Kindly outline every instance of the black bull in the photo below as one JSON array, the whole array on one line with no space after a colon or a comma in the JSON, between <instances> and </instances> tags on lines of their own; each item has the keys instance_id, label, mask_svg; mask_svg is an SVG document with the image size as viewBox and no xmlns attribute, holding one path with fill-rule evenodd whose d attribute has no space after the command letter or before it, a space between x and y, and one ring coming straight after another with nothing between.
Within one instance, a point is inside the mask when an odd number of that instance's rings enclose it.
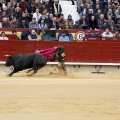
<instances>
[{"instance_id":1,"label":"black bull","mask_svg":"<svg viewBox=\"0 0 120 120\"><path fill-rule=\"evenodd\" d=\"M8 75L8 76L12 76L13 74L19 71L26 70L24 69L29 69L28 71L29 72L33 70L34 70L33 74L32 75L36 73L37 73L38 70L46 65L47 61L47 60L44 56L40 54L41 55L36 54L32 53L34 54L20 54L13 56L9 56L7 59L5 66L7 66L7 67L12 65L14 67L13 71L9 74ZM32 68L30 69L28 68Z\"/></svg>"},{"instance_id":2,"label":"black bull","mask_svg":"<svg viewBox=\"0 0 120 120\"><path fill-rule=\"evenodd\" d=\"M33 74L37 73L37 71L46 65L48 60L54 61L57 60L60 62L63 62L64 61L64 57L66 56L62 56L62 55L64 51L63 47L61 50L61 46L60 48L59 46L53 54L53 57L50 59L45 58L42 54L34 54L36 53L30 54L19 54L14 56L10 56L7 58L5 66L13 66L14 68L8 76L11 76L15 73L26 69L30 69L27 71L27 73L33 70L34 72L30 75L35 75Z\"/></svg>"}]
</instances>

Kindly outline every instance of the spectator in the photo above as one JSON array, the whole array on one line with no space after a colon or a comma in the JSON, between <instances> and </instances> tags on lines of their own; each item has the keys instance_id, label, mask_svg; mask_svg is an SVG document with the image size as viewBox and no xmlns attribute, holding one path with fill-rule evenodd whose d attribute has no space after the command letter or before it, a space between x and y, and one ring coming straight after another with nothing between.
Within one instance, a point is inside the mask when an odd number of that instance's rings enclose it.
<instances>
[{"instance_id":1,"label":"spectator","mask_svg":"<svg viewBox=\"0 0 120 120\"><path fill-rule=\"evenodd\" d=\"M0 22L3 22L3 18L9 18L8 14L7 16L6 13L6 12L2 12L2 15L0 17Z\"/></svg>"},{"instance_id":2,"label":"spectator","mask_svg":"<svg viewBox=\"0 0 120 120\"><path fill-rule=\"evenodd\" d=\"M105 32L102 33L102 37L113 37L113 34L109 31L108 27L105 31Z\"/></svg>"},{"instance_id":3,"label":"spectator","mask_svg":"<svg viewBox=\"0 0 120 120\"><path fill-rule=\"evenodd\" d=\"M90 29L93 29L98 28L97 21L95 17L96 16L91 16L90 20L89 21L89 25Z\"/></svg>"},{"instance_id":4,"label":"spectator","mask_svg":"<svg viewBox=\"0 0 120 120\"><path fill-rule=\"evenodd\" d=\"M100 19L101 12L100 8L95 15L96 20Z\"/></svg>"},{"instance_id":5,"label":"spectator","mask_svg":"<svg viewBox=\"0 0 120 120\"><path fill-rule=\"evenodd\" d=\"M15 29L14 31L13 29L12 34L16 35L16 40L20 40L20 39L17 35L17 33Z\"/></svg>"},{"instance_id":6,"label":"spectator","mask_svg":"<svg viewBox=\"0 0 120 120\"><path fill-rule=\"evenodd\" d=\"M1 0L2 6L1 7L7 6L7 3L8 1L7 0ZM10 2L10 1L9 2Z\"/></svg>"},{"instance_id":7,"label":"spectator","mask_svg":"<svg viewBox=\"0 0 120 120\"><path fill-rule=\"evenodd\" d=\"M106 30L108 27L110 30L110 26L108 25L108 21L105 19L103 24L101 28L102 30Z\"/></svg>"},{"instance_id":8,"label":"spectator","mask_svg":"<svg viewBox=\"0 0 120 120\"><path fill-rule=\"evenodd\" d=\"M20 2L15 2L14 8L15 7L16 8L17 7L21 8L21 6Z\"/></svg>"},{"instance_id":9,"label":"spectator","mask_svg":"<svg viewBox=\"0 0 120 120\"><path fill-rule=\"evenodd\" d=\"M8 19L8 18L5 17L4 19L3 17L2 28L9 28L10 27L10 23Z\"/></svg>"},{"instance_id":10,"label":"spectator","mask_svg":"<svg viewBox=\"0 0 120 120\"><path fill-rule=\"evenodd\" d=\"M102 34L101 34L99 29L95 29L95 31L92 36L95 37L102 37Z\"/></svg>"},{"instance_id":11,"label":"spectator","mask_svg":"<svg viewBox=\"0 0 120 120\"><path fill-rule=\"evenodd\" d=\"M22 0L19 2L22 12L25 12L26 9L28 9L28 3L24 0Z\"/></svg>"},{"instance_id":12,"label":"spectator","mask_svg":"<svg viewBox=\"0 0 120 120\"><path fill-rule=\"evenodd\" d=\"M116 10L118 7L120 3L119 4L118 0L114 0L113 5L114 9Z\"/></svg>"},{"instance_id":13,"label":"spectator","mask_svg":"<svg viewBox=\"0 0 120 120\"><path fill-rule=\"evenodd\" d=\"M86 0L83 0L79 8L78 7L78 12L80 16L80 20L83 14L86 15L86 13L87 5Z\"/></svg>"},{"instance_id":14,"label":"spectator","mask_svg":"<svg viewBox=\"0 0 120 120\"><path fill-rule=\"evenodd\" d=\"M79 21L79 23L82 27L82 29L89 29L89 22L87 18L86 19L86 15L82 15L82 17Z\"/></svg>"},{"instance_id":15,"label":"spectator","mask_svg":"<svg viewBox=\"0 0 120 120\"><path fill-rule=\"evenodd\" d=\"M105 13L105 19L108 19L110 15L112 18L113 19L115 19L115 15L113 10L112 12L112 9L108 9L108 11L109 12Z\"/></svg>"},{"instance_id":16,"label":"spectator","mask_svg":"<svg viewBox=\"0 0 120 120\"><path fill-rule=\"evenodd\" d=\"M28 18L27 18L25 13L23 12L21 17L18 19L18 23L22 21L22 19L26 19L25 20L28 24Z\"/></svg>"},{"instance_id":17,"label":"spectator","mask_svg":"<svg viewBox=\"0 0 120 120\"><path fill-rule=\"evenodd\" d=\"M113 37L120 38L120 30L119 29L117 30L116 31L113 35Z\"/></svg>"},{"instance_id":18,"label":"spectator","mask_svg":"<svg viewBox=\"0 0 120 120\"><path fill-rule=\"evenodd\" d=\"M9 15L9 20L11 21L14 16L14 8L10 7L9 10L10 14Z\"/></svg>"},{"instance_id":19,"label":"spectator","mask_svg":"<svg viewBox=\"0 0 120 120\"><path fill-rule=\"evenodd\" d=\"M116 17L115 23L116 25L115 24L116 28L120 28L120 14L117 19Z\"/></svg>"},{"instance_id":20,"label":"spectator","mask_svg":"<svg viewBox=\"0 0 120 120\"><path fill-rule=\"evenodd\" d=\"M31 17L33 17L33 12L34 14L36 10L35 3L33 2L31 2L28 8L28 12L29 12Z\"/></svg>"},{"instance_id":21,"label":"spectator","mask_svg":"<svg viewBox=\"0 0 120 120\"><path fill-rule=\"evenodd\" d=\"M46 22L47 26L49 27L53 22L53 14L49 14L47 19Z\"/></svg>"},{"instance_id":22,"label":"spectator","mask_svg":"<svg viewBox=\"0 0 120 120\"><path fill-rule=\"evenodd\" d=\"M24 12L28 22L31 22L32 18L29 12L28 13L28 9L26 9L25 12Z\"/></svg>"},{"instance_id":23,"label":"spectator","mask_svg":"<svg viewBox=\"0 0 120 120\"><path fill-rule=\"evenodd\" d=\"M36 1L31 3L35 3L35 7L38 8L42 7L41 6L41 4L40 0L34 0ZM34 12L35 12L35 11L34 10Z\"/></svg>"},{"instance_id":24,"label":"spectator","mask_svg":"<svg viewBox=\"0 0 120 120\"><path fill-rule=\"evenodd\" d=\"M38 23L36 22L36 18L32 18L32 20L33 21L29 22L29 28L38 28Z\"/></svg>"},{"instance_id":25,"label":"spectator","mask_svg":"<svg viewBox=\"0 0 120 120\"><path fill-rule=\"evenodd\" d=\"M91 18L91 16L95 15L93 14L93 10L91 9L90 8L87 15L86 15L88 20L92 19Z\"/></svg>"},{"instance_id":26,"label":"spectator","mask_svg":"<svg viewBox=\"0 0 120 120\"><path fill-rule=\"evenodd\" d=\"M72 29L73 23L74 25L74 20L72 19L72 15L69 14L67 19L68 21L68 23Z\"/></svg>"},{"instance_id":27,"label":"spectator","mask_svg":"<svg viewBox=\"0 0 120 120\"><path fill-rule=\"evenodd\" d=\"M62 31L62 35L59 37L59 41L70 41L68 36L66 36L66 32L64 31Z\"/></svg>"},{"instance_id":28,"label":"spectator","mask_svg":"<svg viewBox=\"0 0 120 120\"><path fill-rule=\"evenodd\" d=\"M16 0L11 0L11 2L10 3L12 8L15 8L16 2Z\"/></svg>"},{"instance_id":29,"label":"spectator","mask_svg":"<svg viewBox=\"0 0 120 120\"><path fill-rule=\"evenodd\" d=\"M15 10L14 14L12 15L15 16L17 20L22 16L22 12L20 7L16 7Z\"/></svg>"},{"instance_id":30,"label":"spectator","mask_svg":"<svg viewBox=\"0 0 120 120\"><path fill-rule=\"evenodd\" d=\"M10 15L10 11L8 10L7 6L5 6L2 8L4 13L5 11L7 16L8 15L9 16Z\"/></svg>"},{"instance_id":31,"label":"spectator","mask_svg":"<svg viewBox=\"0 0 120 120\"><path fill-rule=\"evenodd\" d=\"M46 8L46 3L44 1L41 6L39 8L40 13L42 14L43 12Z\"/></svg>"},{"instance_id":32,"label":"spectator","mask_svg":"<svg viewBox=\"0 0 120 120\"><path fill-rule=\"evenodd\" d=\"M63 26L65 21L64 16L65 15L61 14L59 19L58 20L58 21L60 28Z\"/></svg>"},{"instance_id":33,"label":"spectator","mask_svg":"<svg viewBox=\"0 0 120 120\"><path fill-rule=\"evenodd\" d=\"M61 29L67 29L65 30L71 29L71 26L69 25L68 20L65 20L64 24Z\"/></svg>"},{"instance_id":34,"label":"spectator","mask_svg":"<svg viewBox=\"0 0 120 120\"><path fill-rule=\"evenodd\" d=\"M5 36L5 32L1 32L1 35L0 40L7 40L9 39Z\"/></svg>"},{"instance_id":35,"label":"spectator","mask_svg":"<svg viewBox=\"0 0 120 120\"><path fill-rule=\"evenodd\" d=\"M13 17L11 21L10 22L10 27L13 28L17 28L18 24L16 17Z\"/></svg>"},{"instance_id":36,"label":"spectator","mask_svg":"<svg viewBox=\"0 0 120 120\"><path fill-rule=\"evenodd\" d=\"M38 36L37 35L35 30L32 30L30 35L28 35L28 39L31 40L39 40Z\"/></svg>"},{"instance_id":37,"label":"spectator","mask_svg":"<svg viewBox=\"0 0 120 120\"><path fill-rule=\"evenodd\" d=\"M18 28L29 28L29 26L27 21L24 17L20 19L22 20L18 22Z\"/></svg>"},{"instance_id":38,"label":"spectator","mask_svg":"<svg viewBox=\"0 0 120 120\"><path fill-rule=\"evenodd\" d=\"M38 33L39 35L41 30L44 34L44 32L47 28L47 26L44 19L42 19L38 25L37 33Z\"/></svg>"},{"instance_id":39,"label":"spectator","mask_svg":"<svg viewBox=\"0 0 120 120\"><path fill-rule=\"evenodd\" d=\"M87 34L86 32L85 37L92 37L93 35L93 34L91 30L87 30Z\"/></svg>"},{"instance_id":40,"label":"spectator","mask_svg":"<svg viewBox=\"0 0 120 120\"><path fill-rule=\"evenodd\" d=\"M44 19L42 19L38 25L38 28L42 30L43 29L47 28L47 26Z\"/></svg>"},{"instance_id":41,"label":"spectator","mask_svg":"<svg viewBox=\"0 0 120 120\"><path fill-rule=\"evenodd\" d=\"M120 15L120 4L117 9L116 11L115 9L115 16L117 19Z\"/></svg>"},{"instance_id":42,"label":"spectator","mask_svg":"<svg viewBox=\"0 0 120 120\"><path fill-rule=\"evenodd\" d=\"M102 13L100 16L100 20L99 18L97 22L98 26L98 29L102 29L102 25L104 24L104 15Z\"/></svg>"},{"instance_id":43,"label":"spectator","mask_svg":"<svg viewBox=\"0 0 120 120\"><path fill-rule=\"evenodd\" d=\"M99 4L97 4L95 9L94 10L95 15L98 11L98 10L102 10L101 11L103 14L103 10L101 9Z\"/></svg>"},{"instance_id":44,"label":"spectator","mask_svg":"<svg viewBox=\"0 0 120 120\"><path fill-rule=\"evenodd\" d=\"M93 9L90 3L88 3L87 6L86 11L86 15L88 15L90 9L91 11L92 9L92 13L93 13Z\"/></svg>"},{"instance_id":45,"label":"spectator","mask_svg":"<svg viewBox=\"0 0 120 120\"><path fill-rule=\"evenodd\" d=\"M44 11L43 13L38 21L38 24L41 23L41 20L45 20L44 21L47 25L48 15L47 17L48 13L47 15Z\"/></svg>"},{"instance_id":46,"label":"spectator","mask_svg":"<svg viewBox=\"0 0 120 120\"><path fill-rule=\"evenodd\" d=\"M52 13L52 6L53 5L49 4L49 0L46 0L45 4L46 2L46 8L49 13Z\"/></svg>"},{"instance_id":47,"label":"spectator","mask_svg":"<svg viewBox=\"0 0 120 120\"><path fill-rule=\"evenodd\" d=\"M35 18L38 23L39 18L40 20L41 15L38 8L37 8L35 13L33 13L33 18Z\"/></svg>"},{"instance_id":48,"label":"spectator","mask_svg":"<svg viewBox=\"0 0 120 120\"><path fill-rule=\"evenodd\" d=\"M74 26L73 24L72 29L77 29L81 30L82 28L83 27L79 24L79 20L76 20Z\"/></svg>"},{"instance_id":49,"label":"spectator","mask_svg":"<svg viewBox=\"0 0 120 120\"><path fill-rule=\"evenodd\" d=\"M48 25L49 30L50 28L59 29L59 25L57 21L56 22L56 17L55 17L51 20L53 21L49 24Z\"/></svg>"},{"instance_id":50,"label":"spectator","mask_svg":"<svg viewBox=\"0 0 120 120\"><path fill-rule=\"evenodd\" d=\"M112 31L115 27L115 24L111 16L109 16L108 19L108 26L110 26L110 28Z\"/></svg>"},{"instance_id":51,"label":"spectator","mask_svg":"<svg viewBox=\"0 0 120 120\"><path fill-rule=\"evenodd\" d=\"M75 0L71 0L73 6L75 4L74 1Z\"/></svg>"},{"instance_id":52,"label":"spectator","mask_svg":"<svg viewBox=\"0 0 120 120\"><path fill-rule=\"evenodd\" d=\"M52 12L54 16L59 18L61 13L62 13L62 8L60 4L59 5L59 0L54 0L54 3L52 7Z\"/></svg>"}]
</instances>

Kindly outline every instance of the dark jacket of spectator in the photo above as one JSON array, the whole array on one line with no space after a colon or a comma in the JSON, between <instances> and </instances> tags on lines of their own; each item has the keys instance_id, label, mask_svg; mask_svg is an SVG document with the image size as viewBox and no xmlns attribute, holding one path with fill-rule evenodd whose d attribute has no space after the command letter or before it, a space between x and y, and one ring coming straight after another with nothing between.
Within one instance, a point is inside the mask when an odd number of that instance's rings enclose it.
<instances>
[{"instance_id":1,"label":"dark jacket of spectator","mask_svg":"<svg viewBox=\"0 0 120 120\"><path fill-rule=\"evenodd\" d=\"M36 8L34 3L31 3L28 8L28 12L29 12L32 18L33 14L34 13L36 12Z\"/></svg>"},{"instance_id":2,"label":"dark jacket of spectator","mask_svg":"<svg viewBox=\"0 0 120 120\"><path fill-rule=\"evenodd\" d=\"M18 24L17 28L29 28L29 26L28 22L24 19L22 19L22 20L18 22Z\"/></svg>"},{"instance_id":3,"label":"dark jacket of spectator","mask_svg":"<svg viewBox=\"0 0 120 120\"><path fill-rule=\"evenodd\" d=\"M49 30L51 28L59 29L59 25L57 21L54 23L53 22L49 24L48 25Z\"/></svg>"},{"instance_id":4,"label":"dark jacket of spectator","mask_svg":"<svg viewBox=\"0 0 120 120\"><path fill-rule=\"evenodd\" d=\"M14 12L13 16L17 18L18 19L22 16L22 12L21 11L17 12L18 11Z\"/></svg>"},{"instance_id":5,"label":"dark jacket of spectator","mask_svg":"<svg viewBox=\"0 0 120 120\"><path fill-rule=\"evenodd\" d=\"M107 28L110 29L110 25L109 27L108 23L105 22L101 27L102 30L106 30Z\"/></svg>"},{"instance_id":6,"label":"dark jacket of spectator","mask_svg":"<svg viewBox=\"0 0 120 120\"><path fill-rule=\"evenodd\" d=\"M89 21L86 19L82 20L84 19L80 19L79 22L80 25L82 25L82 29L89 29Z\"/></svg>"},{"instance_id":7,"label":"dark jacket of spectator","mask_svg":"<svg viewBox=\"0 0 120 120\"><path fill-rule=\"evenodd\" d=\"M57 4L54 3L52 7L52 14L56 17L60 17L60 16L62 12L62 8L60 4L59 3Z\"/></svg>"},{"instance_id":8,"label":"dark jacket of spectator","mask_svg":"<svg viewBox=\"0 0 120 120\"><path fill-rule=\"evenodd\" d=\"M97 21L96 19L92 20L90 18L89 23L89 27L93 29L98 28Z\"/></svg>"},{"instance_id":9,"label":"dark jacket of spectator","mask_svg":"<svg viewBox=\"0 0 120 120\"><path fill-rule=\"evenodd\" d=\"M80 26L78 19L76 22L75 20L75 23L72 27L72 29L80 29L81 31L82 27L81 24Z\"/></svg>"},{"instance_id":10,"label":"dark jacket of spectator","mask_svg":"<svg viewBox=\"0 0 120 120\"><path fill-rule=\"evenodd\" d=\"M104 19L98 19L97 24L98 24L98 28L101 29L104 23Z\"/></svg>"}]
</instances>

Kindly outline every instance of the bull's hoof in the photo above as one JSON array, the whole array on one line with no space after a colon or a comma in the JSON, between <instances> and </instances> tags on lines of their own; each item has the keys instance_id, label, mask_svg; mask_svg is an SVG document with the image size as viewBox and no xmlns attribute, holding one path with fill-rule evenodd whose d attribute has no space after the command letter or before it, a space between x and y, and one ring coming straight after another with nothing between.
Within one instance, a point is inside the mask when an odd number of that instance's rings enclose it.
<instances>
[{"instance_id":1,"label":"bull's hoof","mask_svg":"<svg viewBox=\"0 0 120 120\"><path fill-rule=\"evenodd\" d=\"M7 77L11 77L12 75L11 74L7 74Z\"/></svg>"},{"instance_id":2,"label":"bull's hoof","mask_svg":"<svg viewBox=\"0 0 120 120\"><path fill-rule=\"evenodd\" d=\"M29 71L26 71L26 73L29 73Z\"/></svg>"}]
</instances>

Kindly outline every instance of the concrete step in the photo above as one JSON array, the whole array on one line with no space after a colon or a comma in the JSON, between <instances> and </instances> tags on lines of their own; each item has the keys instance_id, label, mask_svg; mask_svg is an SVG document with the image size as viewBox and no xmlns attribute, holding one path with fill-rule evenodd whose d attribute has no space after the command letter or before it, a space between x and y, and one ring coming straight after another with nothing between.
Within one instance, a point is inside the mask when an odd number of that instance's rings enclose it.
<instances>
[{"instance_id":1,"label":"concrete step","mask_svg":"<svg viewBox=\"0 0 120 120\"><path fill-rule=\"evenodd\" d=\"M60 0L59 2L62 7L62 13L64 14L64 18L67 19L68 15L71 14L74 21L79 20L79 16L77 12L76 13L77 7L76 6L76 2L75 0L75 5L70 5L73 3L70 1L66 1Z\"/></svg>"}]
</instances>

